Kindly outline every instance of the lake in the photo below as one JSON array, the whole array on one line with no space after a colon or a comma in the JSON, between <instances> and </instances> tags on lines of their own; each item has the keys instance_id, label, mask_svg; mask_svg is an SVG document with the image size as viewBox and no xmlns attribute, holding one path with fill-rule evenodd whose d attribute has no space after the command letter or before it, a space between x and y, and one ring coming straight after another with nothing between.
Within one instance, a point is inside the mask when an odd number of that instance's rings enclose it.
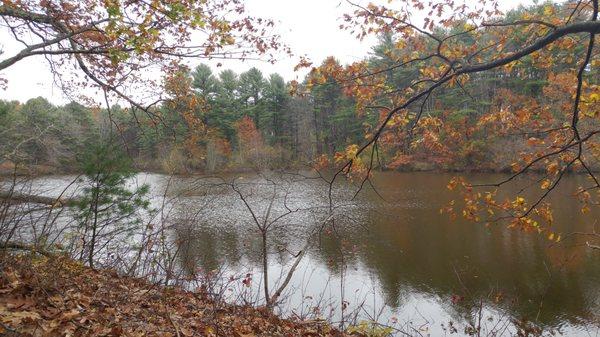
<instances>
[{"instance_id":1,"label":"lake","mask_svg":"<svg viewBox=\"0 0 600 337\"><path fill-rule=\"evenodd\" d=\"M578 186L587 182L584 176L567 176L549 200L555 205L554 229L565 238L558 244L553 244L543 235L510 229L501 224L484 225L451 218L439 210L451 200L461 198L457 193L447 190L446 186L454 174L377 172L372 179L376 192L367 184L355 198L356 184L336 183L331 196L335 223L322 226L329 213L328 184L310 174L279 174L214 177L172 177L155 174L139 174L134 183L148 183L151 187L154 207L168 210L169 217L175 224L172 234L178 246L178 266L189 275L211 271L223 276L228 298L238 302L254 300L261 302L262 278L261 237L243 197L261 224L268 212L270 221L285 215L273 223L268 234L269 268L271 291L284 279L298 252L309 243L308 252L300 262L277 309L282 315L306 318L323 317L335 322L376 320L411 335L476 335L469 327L481 326L481 335L510 335L532 326L530 322L543 329L543 335L594 336L600 335L600 252L585 246L585 237L567 235L574 232L593 232L600 214L596 210L582 215L581 204L571 196ZM48 195L57 195L74 177L39 177L33 185ZM474 182L497 182L505 176L497 174L469 174L465 177ZM522 186L538 186L539 176L527 176L509 189L516 194ZM232 181L240 194L232 189ZM233 277L243 275L244 280Z\"/></svg>"}]
</instances>

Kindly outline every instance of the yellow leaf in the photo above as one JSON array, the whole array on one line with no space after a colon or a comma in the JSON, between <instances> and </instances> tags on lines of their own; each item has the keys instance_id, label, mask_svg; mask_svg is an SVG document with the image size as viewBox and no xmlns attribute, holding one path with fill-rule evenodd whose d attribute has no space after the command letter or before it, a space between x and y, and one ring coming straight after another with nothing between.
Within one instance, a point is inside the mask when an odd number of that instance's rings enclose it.
<instances>
[{"instance_id":1,"label":"yellow leaf","mask_svg":"<svg viewBox=\"0 0 600 337\"><path fill-rule=\"evenodd\" d=\"M205 335L210 336L215 336L215 330L212 326L208 326L204 328Z\"/></svg>"},{"instance_id":2,"label":"yellow leaf","mask_svg":"<svg viewBox=\"0 0 600 337\"><path fill-rule=\"evenodd\" d=\"M547 189L551 186L551 182L547 179L542 182L541 189Z\"/></svg>"},{"instance_id":3,"label":"yellow leaf","mask_svg":"<svg viewBox=\"0 0 600 337\"><path fill-rule=\"evenodd\" d=\"M522 197L518 196L514 202L513 203L515 206L522 205L525 203L525 199Z\"/></svg>"}]
</instances>

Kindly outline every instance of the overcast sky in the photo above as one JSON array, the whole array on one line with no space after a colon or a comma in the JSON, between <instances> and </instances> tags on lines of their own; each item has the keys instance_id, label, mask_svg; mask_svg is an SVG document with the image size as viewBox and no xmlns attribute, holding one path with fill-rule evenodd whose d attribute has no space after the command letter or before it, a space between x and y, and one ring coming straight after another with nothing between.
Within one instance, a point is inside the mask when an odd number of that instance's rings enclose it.
<instances>
[{"instance_id":1,"label":"overcast sky","mask_svg":"<svg viewBox=\"0 0 600 337\"><path fill-rule=\"evenodd\" d=\"M251 15L272 18L277 22L277 30L296 55L307 55L316 65L328 56L333 55L343 63L347 63L364 58L369 52L374 40L358 41L347 32L339 30L340 17L349 11L347 5L340 0L246 0L246 8ZM59 89L53 86L52 79L47 63L42 57L31 57L15 64L2 74L8 81L8 90L0 90L0 98L4 99L25 101L31 98L42 96L55 103L63 103L67 100ZM225 62L221 69L230 68L240 73L255 65L266 75L276 72L282 75L286 80L301 79L305 73L294 73L293 68L297 62L297 58L283 58L274 65L263 62L247 62L233 61ZM20 46L13 41L6 31L0 29L0 47L5 52L0 59L13 55L19 51ZM532 0L501 0L504 11L520 4L529 4ZM365 4L369 1L357 1Z\"/></svg>"}]
</instances>

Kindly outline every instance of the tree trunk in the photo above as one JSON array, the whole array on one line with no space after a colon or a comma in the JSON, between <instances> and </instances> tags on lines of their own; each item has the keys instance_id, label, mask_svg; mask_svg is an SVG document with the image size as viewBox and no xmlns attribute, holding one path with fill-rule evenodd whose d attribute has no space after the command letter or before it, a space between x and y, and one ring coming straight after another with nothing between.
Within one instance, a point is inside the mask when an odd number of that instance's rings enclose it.
<instances>
[{"instance_id":1,"label":"tree trunk","mask_svg":"<svg viewBox=\"0 0 600 337\"><path fill-rule=\"evenodd\" d=\"M270 308L271 304L270 297L269 298L268 276L268 268L267 245L267 231L265 230L263 231L262 232L262 248L263 270L263 278L264 286L265 300L267 308Z\"/></svg>"}]
</instances>

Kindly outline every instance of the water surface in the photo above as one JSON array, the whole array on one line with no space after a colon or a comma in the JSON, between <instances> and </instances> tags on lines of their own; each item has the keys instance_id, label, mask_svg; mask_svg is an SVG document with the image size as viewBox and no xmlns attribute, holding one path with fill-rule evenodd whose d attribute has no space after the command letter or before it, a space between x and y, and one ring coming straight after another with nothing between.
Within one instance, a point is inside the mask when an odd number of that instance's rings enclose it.
<instances>
[{"instance_id":1,"label":"water surface","mask_svg":"<svg viewBox=\"0 0 600 337\"><path fill-rule=\"evenodd\" d=\"M228 284L232 292L247 291L246 297L261 301L262 280L261 239L252 215L230 184L234 182L259 220L263 221L275 192L269 219L293 211L272 225L268 238L271 289L281 282L294 259L294 255L310 241L309 251L292 277L282 305L278 309L283 315L324 317L336 321L376 319L408 333L436 336L450 334L455 327L457 335L469 335L469 326L481 325L482 336L494 332L500 335L514 334L520 322L531 322L542 328L544 334L563 334L567 336L598 336L600 332L600 252L587 248L584 237L567 235L574 232L593 232L598 211L582 215L580 203L571 196L578 186L587 183L584 176L568 176L550 200L555 206L554 229L566 238L559 244L551 244L544 235L520 232L497 223L489 227L440 214L440 208L460 195L445 188L453 174L423 173L376 173L373 181L377 194L368 186L353 199L356 186L344 183L336 184L332 194L336 225L321 227L329 211L328 185L319 179L308 179L298 175L268 175L269 179L252 174L236 179L230 175L223 180L198 177L171 177L149 174L138 175L137 182L151 184L155 207L163 207L164 196L168 196L170 219L176 223L174 234L180 249L179 266L190 274L220 270L224 277L249 274L252 286L246 287L237 281ZM64 186L69 177L43 178L36 183L50 190ZM467 176L471 181L492 182L500 180L502 175L482 174ZM515 193L529 182L534 186L540 177L530 176L508 190Z\"/></svg>"}]
</instances>

